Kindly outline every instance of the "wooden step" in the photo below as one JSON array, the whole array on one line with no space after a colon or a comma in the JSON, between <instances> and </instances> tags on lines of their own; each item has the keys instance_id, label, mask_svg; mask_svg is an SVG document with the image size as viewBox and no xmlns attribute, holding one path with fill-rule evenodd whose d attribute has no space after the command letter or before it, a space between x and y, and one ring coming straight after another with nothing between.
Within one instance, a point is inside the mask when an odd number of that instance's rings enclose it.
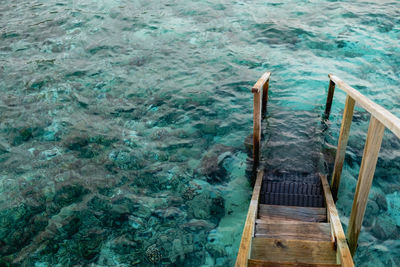
<instances>
[{"instance_id":1,"label":"wooden step","mask_svg":"<svg viewBox=\"0 0 400 267\"><path fill-rule=\"evenodd\" d=\"M311 207L324 207L324 199L323 195L313 195L293 194L281 193L261 192L260 203L264 204L273 205L285 205L290 206Z\"/></svg>"},{"instance_id":2,"label":"wooden step","mask_svg":"<svg viewBox=\"0 0 400 267\"><path fill-rule=\"evenodd\" d=\"M306 222L301 223L293 224L269 223L260 223L256 224L255 236L258 237L272 238L290 240L303 240L326 241L331 241L331 227L330 223L322 223Z\"/></svg>"},{"instance_id":3,"label":"wooden step","mask_svg":"<svg viewBox=\"0 0 400 267\"><path fill-rule=\"evenodd\" d=\"M304 263L313 264L317 263L320 264L336 264L336 253L333 242L325 241L294 240L288 240L269 238L254 237L252 241L252 246L250 259L261 260L273 262L281 261L284 262Z\"/></svg>"},{"instance_id":4,"label":"wooden step","mask_svg":"<svg viewBox=\"0 0 400 267\"><path fill-rule=\"evenodd\" d=\"M290 181L265 181L262 186L262 192L283 193L291 194L314 195L322 195L323 192L322 187L320 183L310 183Z\"/></svg>"},{"instance_id":5,"label":"wooden step","mask_svg":"<svg viewBox=\"0 0 400 267\"><path fill-rule=\"evenodd\" d=\"M259 260L249 259L248 262L248 267L335 267L342 266L339 264L325 264L305 263L285 262L275 262Z\"/></svg>"},{"instance_id":6,"label":"wooden step","mask_svg":"<svg viewBox=\"0 0 400 267\"><path fill-rule=\"evenodd\" d=\"M260 204L259 209L258 218L265 220L279 221L286 220L291 220L309 222L326 222L327 220L326 212L326 208L304 207L292 206L270 205Z\"/></svg>"}]
</instances>

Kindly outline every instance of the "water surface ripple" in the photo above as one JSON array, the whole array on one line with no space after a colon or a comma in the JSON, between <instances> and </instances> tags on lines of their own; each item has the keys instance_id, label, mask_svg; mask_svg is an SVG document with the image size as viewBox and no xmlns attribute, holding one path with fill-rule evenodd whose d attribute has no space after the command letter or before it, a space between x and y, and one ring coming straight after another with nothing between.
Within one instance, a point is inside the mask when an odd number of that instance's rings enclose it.
<instances>
[{"instance_id":1,"label":"water surface ripple","mask_svg":"<svg viewBox=\"0 0 400 267\"><path fill-rule=\"evenodd\" d=\"M336 146L345 95L337 90L328 131L323 131L320 121L328 86L327 73L333 73L400 117L400 1L245 1L124 0L106 1L2 0L0 6L0 266L201 266L233 266L251 193L248 152L244 140L252 131L252 95L249 89L265 70L272 71L268 116L264 122L263 165L272 170L329 171ZM355 260L358 266L400 266L400 143L395 136L386 131ZM344 227L347 225L369 119L369 115L357 107L353 123L338 205Z\"/></svg>"}]
</instances>

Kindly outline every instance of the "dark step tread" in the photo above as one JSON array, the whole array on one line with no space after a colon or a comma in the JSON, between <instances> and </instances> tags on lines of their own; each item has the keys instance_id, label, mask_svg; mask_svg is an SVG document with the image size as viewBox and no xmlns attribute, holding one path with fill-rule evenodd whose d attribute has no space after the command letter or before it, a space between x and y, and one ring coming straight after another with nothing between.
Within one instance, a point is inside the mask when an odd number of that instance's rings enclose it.
<instances>
[{"instance_id":1,"label":"dark step tread","mask_svg":"<svg viewBox=\"0 0 400 267\"><path fill-rule=\"evenodd\" d=\"M296 194L274 193L268 193L261 192L260 199L260 203L264 204L275 205L295 206L304 207L324 207L324 195L308 195Z\"/></svg>"},{"instance_id":2,"label":"dark step tread","mask_svg":"<svg viewBox=\"0 0 400 267\"><path fill-rule=\"evenodd\" d=\"M256 237L275 238L291 240L303 240L326 241L331 241L331 227L330 223L321 223L305 222L307 223L295 224L267 223L256 223L255 234Z\"/></svg>"},{"instance_id":3,"label":"dark step tread","mask_svg":"<svg viewBox=\"0 0 400 267\"><path fill-rule=\"evenodd\" d=\"M336 264L336 253L333 242L326 241L292 240L287 240L255 237L252 241L251 259L270 261L274 262L278 259L283 262L289 262L309 264L313 264L317 263L324 264Z\"/></svg>"},{"instance_id":4,"label":"dark step tread","mask_svg":"<svg viewBox=\"0 0 400 267\"><path fill-rule=\"evenodd\" d=\"M342 266L339 264L331 264L311 263L307 263L289 262L265 261L261 260L249 259L248 262L248 267L335 267Z\"/></svg>"},{"instance_id":5,"label":"dark step tread","mask_svg":"<svg viewBox=\"0 0 400 267\"><path fill-rule=\"evenodd\" d=\"M310 183L290 181L264 181L262 187L261 191L264 192L280 193L293 194L316 195L322 195L323 193L322 184L320 183Z\"/></svg>"},{"instance_id":6,"label":"dark step tread","mask_svg":"<svg viewBox=\"0 0 400 267\"><path fill-rule=\"evenodd\" d=\"M287 206L273 205L259 204L258 214L258 218L268 220L289 220L311 222L326 222L327 220L326 212L326 208L304 207Z\"/></svg>"}]
</instances>

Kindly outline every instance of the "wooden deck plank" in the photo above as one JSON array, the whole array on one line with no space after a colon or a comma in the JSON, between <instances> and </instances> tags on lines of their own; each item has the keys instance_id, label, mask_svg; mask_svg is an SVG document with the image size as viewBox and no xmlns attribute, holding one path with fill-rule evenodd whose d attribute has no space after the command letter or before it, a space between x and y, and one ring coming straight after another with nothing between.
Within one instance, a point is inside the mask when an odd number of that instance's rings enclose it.
<instances>
[{"instance_id":1,"label":"wooden deck plank","mask_svg":"<svg viewBox=\"0 0 400 267\"><path fill-rule=\"evenodd\" d=\"M248 263L248 267L337 267L341 265L337 264L320 264L306 263L286 262L281 262L277 261L271 262L273 261L267 261L259 260L249 259Z\"/></svg>"},{"instance_id":2,"label":"wooden deck plank","mask_svg":"<svg viewBox=\"0 0 400 267\"><path fill-rule=\"evenodd\" d=\"M327 218L326 213L326 208L303 207L293 206L269 205L259 204L259 218L269 220L293 220L311 222L326 222Z\"/></svg>"},{"instance_id":3,"label":"wooden deck plank","mask_svg":"<svg viewBox=\"0 0 400 267\"><path fill-rule=\"evenodd\" d=\"M265 219L256 219L256 224L269 224L273 223L286 224L316 224L314 225L321 223L319 222L309 222L294 220L281 220L267 219L263 218Z\"/></svg>"},{"instance_id":4,"label":"wooden deck plank","mask_svg":"<svg viewBox=\"0 0 400 267\"><path fill-rule=\"evenodd\" d=\"M270 223L268 224L256 224L255 236L258 237L273 238L293 240L303 240L326 241L331 241L331 227L329 223L314 223L293 224Z\"/></svg>"},{"instance_id":5,"label":"wooden deck plank","mask_svg":"<svg viewBox=\"0 0 400 267\"><path fill-rule=\"evenodd\" d=\"M263 238L255 237L252 242L251 259L270 261L275 261L278 259L284 262L311 263L336 264L336 253L333 242L321 241L290 240L275 239L269 238Z\"/></svg>"}]
</instances>

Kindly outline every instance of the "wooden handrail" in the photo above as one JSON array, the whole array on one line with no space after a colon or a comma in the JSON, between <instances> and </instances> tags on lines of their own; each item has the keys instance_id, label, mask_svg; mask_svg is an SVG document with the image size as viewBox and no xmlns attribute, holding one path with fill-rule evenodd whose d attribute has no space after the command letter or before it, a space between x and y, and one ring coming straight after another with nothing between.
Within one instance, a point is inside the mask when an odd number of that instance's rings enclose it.
<instances>
[{"instance_id":1,"label":"wooden handrail","mask_svg":"<svg viewBox=\"0 0 400 267\"><path fill-rule=\"evenodd\" d=\"M344 109L338 144L335 161L334 168L332 176L332 194L335 201L337 200L338 188L339 188L340 180L344 162L346 149L350 132L350 128L352 121L353 113L355 104L355 100L348 95L347 94L346 100L345 109Z\"/></svg>"},{"instance_id":2,"label":"wooden handrail","mask_svg":"<svg viewBox=\"0 0 400 267\"><path fill-rule=\"evenodd\" d=\"M337 257L341 266L346 267L354 267L354 265L350 251L347 245L346 237L345 236L340 220L337 210L330 191L328 182L325 175L320 175L320 177L324 193L327 210L328 217L328 221L331 225L331 229L336 243L337 249Z\"/></svg>"},{"instance_id":3,"label":"wooden handrail","mask_svg":"<svg viewBox=\"0 0 400 267\"><path fill-rule=\"evenodd\" d=\"M270 78L271 72L265 72L258 80L254 86L252 88L252 92L255 93L259 93L264 86Z\"/></svg>"},{"instance_id":4,"label":"wooden handrail","mask_svg":"<svg viewBox=\"0 0 400 267\"><path fill-rule=\"evenodd\" d=\"M254 235L255 228L254 230L255 221L257 217L258 213L258 205L260 194L263 175L264 171L258 171L257 178L254 186L253 193L250 204L241 240L235 266L238 267L242 267L247 266L247 263L250 256L251 248L251 242Z\"/></svg>"},{"instance_id":5,"label":"wooden handrail","mask_svg":"<svg viewBox=\"0 0 400 267\"><path fill-rule=\"evenodd\" d=\"M347 93L345 108L342 121L332 179L331 188L334 200L336 200L339 189L340 181L350 129L353 113L355 103L357 103L371 114L370 123L365 145L359 174L348 227L347 236L350 251L353 256L355 253L368 199L368 195L371 187L379 152L381 145L385 127L392 131L396 136L400 138L400 119L384 108L372 101L355 89L351 87L334 75L329 74L330 82L325 115L329 116L335 85L342 90Z\"/></svg>"},{"instance_id":6,"label":"wooden handrail","mask_svg":"<svg viewBox=\"0 0 400 267\"><path fill-rule=\"evenodd\" d=\"M252 88L252 91L254 95L254 99L253 108L254 106L253 115L253 161L254 167L257 167L260 159L260 152L261 130L261 122L262 114L265 114L266 110L266 106L268 99L268 95L269 81L271 73L269 72L265 72Z\"/></svg>"},{"instance_id":7,"label":"wooden handrail","mask_svg":"<svg viewBox=\"0 0 400 267\"><path fill-rule=\"evenodd\" d=\"M381 123L395 134L400 139L400 119L395 116L390 112L381 106L375 103L355 89L351 87L336 76L332 74L328 74L330 80L334 82L338 87L344 91L349 95L362 107L366 110L373 116L378 119Z\"/></svg>"}]
</instances>

